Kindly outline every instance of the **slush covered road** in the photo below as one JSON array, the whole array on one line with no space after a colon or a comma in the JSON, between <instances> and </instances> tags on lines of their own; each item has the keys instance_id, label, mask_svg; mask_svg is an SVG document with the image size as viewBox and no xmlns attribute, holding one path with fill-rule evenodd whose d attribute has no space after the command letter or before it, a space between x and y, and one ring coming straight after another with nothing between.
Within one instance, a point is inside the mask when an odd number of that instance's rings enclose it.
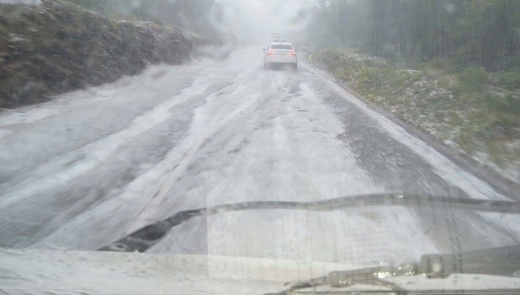
<instances>
[{"instance_id":1,"label":"slush covered road","mask_svg":"<svg viewBox=\"0 0 520 295\"><path fill-rule=\"evenodd\" d=\"M153 66L140 75L124 78L114 83L62 95L49 102L0 113L0 247L95 250L144 226L172 215L178 211L234 202L279 200L309 201L371 193L398 192L471 198L508 200L485 183L458 167L425 143L419 140L342 89L321 72L302 61L297 72L284 69L263 71L260 50L246 48L235 52L226 60L198 60L182 66ZM401 261L427 253L477 249L518 243L520 239L520 221L514 216L454 211L419 204L413 208L378 206L346 211L323 212L271 211L264 210L238 212L194 218L172 229L168 236L148 251L154 253L204 254L221 256L256 257L363 264L379 261Z\"/></svg>"}]
</instances>

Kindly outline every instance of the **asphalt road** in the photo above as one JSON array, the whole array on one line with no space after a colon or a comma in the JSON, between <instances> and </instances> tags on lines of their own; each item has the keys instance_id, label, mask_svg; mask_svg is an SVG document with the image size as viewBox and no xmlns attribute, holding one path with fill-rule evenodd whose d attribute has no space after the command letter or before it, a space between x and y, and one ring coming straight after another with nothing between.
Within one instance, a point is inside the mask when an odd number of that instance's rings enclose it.
<instances>
[{"instance_id":1,"label":"asphalt road","mask_svg":"<svg viewBox=\"0 0 520 295\"><path fill-rule=\"evenodd\" d=\"M302 61L297 72L286 69L264 71L260 59L261 53L248 48L235 52L226 60L198 60L182 66L154 66L139 76L123 78L118 82L62 95L50 102L0 113L0 247L95 250L145 225L172 215L177 211L233 202L265 200L310 201L342 196L387 192L400 192L484 199L506 199L487 184L457 166L428 146L336 85L328 76ZM410 208L390 207L369 207L357 210L312 213L283 210L238 212L195 218L173 229L167 237L148 251L155 253L176 253L242 257L257 257L362 264L384 261L407 261L425 253L470 250L518 243L520 239L520 219L514 216L470 213L430 207L425 203Z\"/></svg>"}]
</instances>

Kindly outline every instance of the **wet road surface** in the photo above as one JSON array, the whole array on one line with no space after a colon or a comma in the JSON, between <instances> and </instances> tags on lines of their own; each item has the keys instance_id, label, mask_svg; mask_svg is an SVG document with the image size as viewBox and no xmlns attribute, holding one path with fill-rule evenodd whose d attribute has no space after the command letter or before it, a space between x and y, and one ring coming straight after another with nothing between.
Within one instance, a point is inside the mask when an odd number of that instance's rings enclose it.
<instances>
[{"instance_id":1,"label":"wet road surface","mask_svg":"<svg viewBox=\"0 0 520 295\"><path fill-rule=\"evenodd\" d=\"M115 83L61 95L51 102L0 113L0 247L95 250L146 225L168 217L178 211L243 201L310 201L372 193L397 192L485 199L507 199L485 183L461 169L431 148L364 104L332 82L325 74L302 61L297 72L286 69L264 71L259 56L247 49L234 53L228 60L198 60L182 66L154 66L139 76L126 77ZM405 261L426 253L463 251L518 243L520 238L520 220L514 216L462 212L420 204L411 208L375 206L351 211L317 212L298 212L289 210L236 212L194 218L172 229L166 238L148 251L154 253L173 253L274 258L364 264L379 261Z\"/></svg>"}]
</instances>

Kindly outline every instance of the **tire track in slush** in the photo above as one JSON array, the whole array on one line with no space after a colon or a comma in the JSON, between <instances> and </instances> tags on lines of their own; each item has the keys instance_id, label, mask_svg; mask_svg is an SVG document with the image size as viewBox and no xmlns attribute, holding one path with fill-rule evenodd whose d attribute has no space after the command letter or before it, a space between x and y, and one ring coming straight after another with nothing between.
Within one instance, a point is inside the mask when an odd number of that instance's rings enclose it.
<instances>
[{"instance_id":1,"label":"tire track in slush","mask_svg":"<svg viewBox=\"0 0 520 295\"><path fill-rule=\"evenodd\" d=\"M143 223L158 219L157 212L144 215L144 213L161 209L161 203L168 195L169 190L175 185L176 181L190 164L199 147L221 127L238 115L246 108L253 105L256 99L246 99L246 104L227 115L225 110L221 111L225 115L224 119L215 118L209 121L203 118L198 123L192 122L188 135L181 143L170 151L163 160L128 184L121 194L116 198L107 200L84 212L67 223L39 242L32 247L59 248L94 249L107 242L127 233L135 227L140 227ZM241 88L247 89L247 84L252 80L251 75L252 69L244 73L232 84L206 97L207 103L218 100L224 93L231 92L238 87L237 83L245 85ZM83 232L88 232L92 228L102 228L96 232L96 237L86 241L81 237ZM194 128L205 132L200 133L192 132ZM204 128L207 126L216 126L212 129ZM198 111L195 109L194 122ZM220 106L217 101L216 106ZM216 124L221 120L221 124Z\"/></svg>"},{"instance_id":2,"label":"tire track in slush","mask_svg":"<svg viewBox=\"0 0 520 295\"><path fill-rule=\"evenodd\" d=\"M96 141L81 148L52 160L44 165L58 171L51 172L51 176L47 171L47 176L29 178L19 185L19 188L12 191L2 196L0 200L0 209L4 209L10 205L16 202L22 201L35 195L39 192L51 189L54 187L65 184L71 180L94 168L111 156L118 148L130 139L137 136L166 121L170 116L169 109L205 92L209 85L204 83L199 80L195 80L192 86L183 90L179 95L174 97L142 115L134 119L128 128ZM66 163L74 163L70 167ZM84 158L81 155L89 155ZM80 160L76 160L79 156Z\"/></svg>"},{"instance_id":3,"label":"tire track in slush","mask_svg":"<svg viewBox=\"0 0 520 295\"><path fill-rule=\"evenodd\" d=\"M212 183L218 184L218 188L208 192L209 205L245 201L268 200L316 200L343 193L370 192L377 188L370 185L370 176L365 174L356 166L351 154L336 139L336 134L342 132L341 125L315 93L311 92L304 81L299 81L298 86L290 85L296 96L278 95L267 106L255 112L261 123L273 123L257 131L250 130L250 141L240 154L227 158L228 162L216 162L214 169L231 166L228 175L219 176L215 171ZM407 246L412 244L404 229L416 230L412 216L398 209L390 210L369 209L347 215L342 212L323 214L296 212L282 212L254 211L219 215L191 224L190 230L204 220L208 225L208 255L263 257L286 259L352 262L366 263L367 256L376 259L396 256L398 246L390 247L383 242L391 240L388 232L378 226L378 222L394 226L392 230L409 243L402 243ZM200 235L178 229L151 251L178 251L176 246L185 234ZM225 152L234 146L222 148L218 145L212 152L212 158L226 158ZM218 141L225 143L236 134L236 127ZM413 242L426 238L418 233L412 237ZM390 222L398 212L400 217L400 222ZM364 237L367 232L373 233L370 238ZM256 124L240 124L246 128ZM253 175L252 180L247 175Z\"/></svg>"},{"instance_id":4,"label":"tire track in slush","mask_svg":"<svg viewBox=\"0 0 520 295\"><path fill-rule=\"evenodd\" d=\"M195 138L186 138L185 142L192 142L187 150L174 169L163 182L151 201L143 210L136 220L136 224L131 228L134 230L145 224L155 221L164 213L161 206L167 198L180 177L185 172L196 157L197 152L213 138L227 125L241 115L243 117L248 110L256 110L267 98L262 95L263 90L255 91L257 87L247 87L252 83L258 82L256 79L249 79L242 85L236 85L242 79L246 79L252 73L242 74L236 83L230 86L236 90L228 92L230 97L239 97L244 103L238 106L233 105L232 110L228 115L226 111L227 109L218 98L227 95L225 90L221 91L220 94L214 94L207 98L208 104L203 106L195 111L193 125L190 129L190 136ZM212 107L220 107L221 111L220 113L224 113L224 118L215 117L208 120L208 114L213 113ZM285 96L290 92L287 88ZM195 132L198 130L203 130L202 133ZM212 126L212 128L205 128L205 126ZM246 93L242 94L245 89Z\"/></svg>"}]
</instances>

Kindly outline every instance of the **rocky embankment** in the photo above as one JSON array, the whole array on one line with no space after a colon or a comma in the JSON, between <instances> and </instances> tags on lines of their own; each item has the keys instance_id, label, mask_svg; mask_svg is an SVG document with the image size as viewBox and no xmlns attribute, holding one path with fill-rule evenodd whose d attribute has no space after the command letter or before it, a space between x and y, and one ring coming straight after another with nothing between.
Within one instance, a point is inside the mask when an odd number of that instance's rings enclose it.
<instances>
[{"instance_id":1,"label":"rocky embankment","mask_svg":"<svg viewBox=\"0 0 520 295\"><path fill-rule=\"evenodd\" d=\"M53 0L42 0L38 1L0 1L0 108L12 108L27 104L48 100L50 95L85 87L115 81L123 75L134 75L142 71L147 65L156 63L179 64L189 59L193 44L178 30L173 28L150 23L115 22L105 17L76 6Z\"/></svg>"}]
</instances>

